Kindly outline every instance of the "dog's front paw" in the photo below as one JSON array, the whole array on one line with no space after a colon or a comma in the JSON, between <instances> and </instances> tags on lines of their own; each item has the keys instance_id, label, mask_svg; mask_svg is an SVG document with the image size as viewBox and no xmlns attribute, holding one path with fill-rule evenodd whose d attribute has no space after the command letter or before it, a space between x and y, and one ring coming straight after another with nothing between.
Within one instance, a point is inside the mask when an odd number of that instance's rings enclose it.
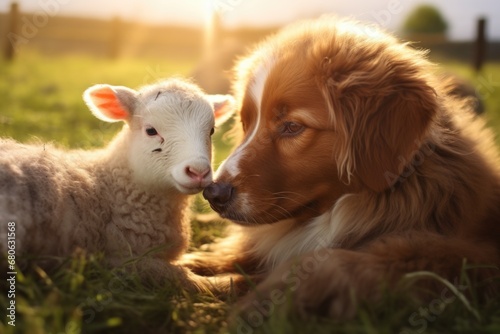
<instances>
[{"instance_id":1,"label":"dog's front paw","mask_svg":"<svg viewBox=\"0 0 500 334\"><path fill-rule=\"evenodd\" d=\"M189 269L193 272L198 275L205 276L212 276L216 274L216 268L213 262L210 257L212 254L205 252L196 252L192 253L188 253L183 255L176 263L178 265Z\"/></svg>"}]
</instances>

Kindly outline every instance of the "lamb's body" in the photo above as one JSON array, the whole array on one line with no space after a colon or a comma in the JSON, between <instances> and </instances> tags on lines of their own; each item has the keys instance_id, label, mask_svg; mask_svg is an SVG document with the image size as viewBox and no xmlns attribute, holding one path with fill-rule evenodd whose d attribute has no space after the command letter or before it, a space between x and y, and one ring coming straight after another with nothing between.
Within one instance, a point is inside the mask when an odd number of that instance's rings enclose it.
<instances>
[{"instance_id":1,"label":"lamb's body","mask_svg":"<svg viewBox=\"0 0 500 334\"><path fill-rule=\"evenodd\" d=\"M0 197L0 218L2 222L12 221L17 223L16 230L17 248L24 253L33 254L48 254L62 256L69 254L78 246L91 252L102 251L110 255L125 257L132 255L139 255L156 246L166 244L165 258L174 259L185 250L189 239L189 227L185 212L188 196L175 191L165 192L149 191L131 180L131 173L126 156L119 156L109 153L124 150L114 148L96 151L78 151L70 152L58 150L52 146L32 146L20 144L10 140L1 140L0 145ZM110 147L120 143L120 133Z\"/></svg>"},{"instance_id":2,"label":"lamb's body","mask_svg":"<svg viewBox=\"0 0 500 334\"><path fill-rule=\"evenodd\" d=\"M156 279L175 278L198 287L200 283L187 279L191 272L168 263L179 257L187 248L190 234L189 221L187 214L189 195L198 192L211 181L210 158L210 134L214 125L213 104L218 112L227 105L226 101L213 102L193 85L175 80L137 92L122 87L98 86L84 97L96 116L108 120L124 119L128 123L106 148L92 151L58 149L51 145L24 145L8 139L0 139L0 245L3 254L7 253L7 222L15 222L16 255L55 256L69 256L77 247L91 253L102 252L109 264L116 265L155 248L154 256L141 260L140 271Z\"/></svg>"}]
</instances>

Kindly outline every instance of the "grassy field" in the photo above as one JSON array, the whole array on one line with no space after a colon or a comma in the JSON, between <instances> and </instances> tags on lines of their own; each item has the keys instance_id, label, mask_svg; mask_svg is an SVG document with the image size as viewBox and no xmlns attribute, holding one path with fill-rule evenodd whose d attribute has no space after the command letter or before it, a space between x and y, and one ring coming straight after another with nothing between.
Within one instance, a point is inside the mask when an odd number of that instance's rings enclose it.
<instances>
[{"instance_id":1,"label":"grassy field","mask_svg":"<svg viewBox=\"0 0 500 334\"><path fill-rule=\"evenodd\" d=\"M86 257L76 254L64 261L58 270L48 273L36 268L19 274L16 289L17 316L16 327L8 326L1 311L0 333L184 333L451 333L500 333L500 300L495 300L479 305L473 297L468 300L457 299L433 315L422 313L431 306L403 300L388 292L385 301L381 306L365 305L353 321L339 322L318 318L303 321L288 313L286 308L278 310L261 326L251 330L229 325L227 319L232 307L232 301L222 301L210 295L192 295L173 285L158 287L145 286L134 277L122 275L119 270L107 270L100 265L99 255ZM170 75L187 75L194 64L192 60L173 62L169 60L119 60L115 61L77 57L45 58L34 53L20 56L13 64L0 63L0 135L26 142L36 138L45 141L53 141L66 148L90 148L103 145L119 130L120 124L105 124L92 116L81 99L82 92L89 86L96 83L106 83L136 87ZM500 133L500 64L488 64L479 77L462 64L447 64L446 67L468 78L485 99L486 113L490 125ZM220 235L224 225L219 221L200 222L194 219L192 248L196 248ZM223 141L221 128L214 138L218 154L215 160L220 161L229 149ZM4 291L5 281L1 282L0 308L5 311L9 301ZM197 198L194 212L206 212L206 207L201 199ZM466 282L466 274L461 278Z\"/></svg>"}]
</instances>

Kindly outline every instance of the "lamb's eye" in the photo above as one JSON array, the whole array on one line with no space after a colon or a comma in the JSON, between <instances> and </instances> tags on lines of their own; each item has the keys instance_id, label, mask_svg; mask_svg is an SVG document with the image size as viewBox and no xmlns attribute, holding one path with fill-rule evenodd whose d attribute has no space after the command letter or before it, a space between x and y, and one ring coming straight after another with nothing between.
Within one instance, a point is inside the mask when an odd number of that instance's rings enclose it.
<instances>
[{"instance_id":1,"label":"lamb's eye","mask_svg":"<svg viewBox=\"0 0 500 334\"><path fill-rule=\"evenodd\" d=\"M305 127L302 125L298 123L292 122L285 122L282 126L281 131L282 135L289 136L297 135L303 131Z\"/></svg>"},{"instance_id":2,"label":"lamb's eye","mask_svg":"<svg viewBox=\"0 0 500 334\"><path fill-rule=\"evenodd\" d=\"M210 132L210 136L212 136L214 133L214 128L212 128Z\"/></svg>"},{"instance_id":3,"label":"lamb's eye","mask_svg":"<svg viewBox=\"0 0 500 334\"><path fill-rule=\"evenodd\" d=\"M147 128L146 131L147 135L150 136L154 136L158 134L155 128L151 127L149 128Z\"/></svg>"}]
</instances>

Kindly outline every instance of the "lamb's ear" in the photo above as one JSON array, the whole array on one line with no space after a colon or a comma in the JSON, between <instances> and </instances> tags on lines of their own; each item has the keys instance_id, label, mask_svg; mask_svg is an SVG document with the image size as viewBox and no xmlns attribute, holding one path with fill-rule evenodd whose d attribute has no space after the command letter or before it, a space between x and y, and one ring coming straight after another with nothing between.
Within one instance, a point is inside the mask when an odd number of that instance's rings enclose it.
<instances>
[{"instance_id":1,"label":"lamb's ear","mask_svg":"<svg viewBox=\"0 0 500 334\"><path fill-rule=\"evenodd\" d=\"M215 123L217 127L227 121L234 114L236 107L236 103L234 99L231 95L208 95L209 99L212 103L214 107Z\"/></svg>"},{"instance_id":2,"label":"lamb's ear","mask_svg":"<svg viewBox=\"0 0 500 334\"><path fill-rule=\"evenodd\" d=\"M114 86L103 84L99 84L91 87L86 90L83 95L83 98L89 108L96 117L107 122L128 121L131 117L135 101L136 101L137 92L129 88L121 86Z\"/></svg>"}]
</instances>

